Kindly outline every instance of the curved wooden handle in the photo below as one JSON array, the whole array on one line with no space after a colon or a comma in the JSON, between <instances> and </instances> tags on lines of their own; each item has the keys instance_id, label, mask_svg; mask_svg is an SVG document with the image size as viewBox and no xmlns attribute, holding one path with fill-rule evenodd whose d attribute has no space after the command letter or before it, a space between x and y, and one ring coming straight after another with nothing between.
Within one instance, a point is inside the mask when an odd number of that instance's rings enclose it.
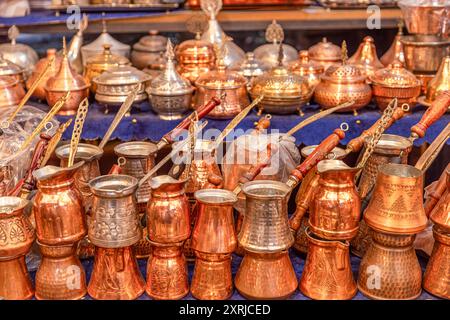
<instances>
[{"instance_id":1,"label":"curved wooden handle","mask_svg":"<svg viewBox=\"0 0 450 320\"><path fill-rule=\"evenodd\" d=\"M450 91L444 91L437 96L435 100L431 105L426 111L418 123L411 127L411 136L416 135L421 138L425 136L427 129L443 115L447 110L450 106Z\"/></svg>"},{"instance_id":2,"label":"curved wooden handle","mask_svg":"<svg viewBox=\"0 0 450 320\"><path fill-rule=\"evenodd\" d=\"M290 228L296 232L300 228L302 219L305 214L309 209L318 185L319 180L320 176L314 172L314 176L310 179L304 179L300 188L304 188L303 184L306 183L308 184L305 187L305 191L302 195L302 198L297 200L296 206L296 210L289 220Z\"/></svg>"},{"instance_id":3,"label":"curved wooden handle","mask_svg":"<svg viewBox=\"0 0 450 320\"><path fill-rule=\"evenodd\" d=\"M121 174L122 173L122 169L119 165L115 164L114 164L109 171L108 174L109 175Z\"/></svg>"},{"instance_id":4,"label":"curved wooden handle","mask_svg":"<svg viewBox=\"0 0 450 320\"><path fill-rule=\"evenodd\" d=\"M272 153L271 144L267 144L267 156L259 163L252 166L249 170L249 171L244 174L239 180L239 185L249 182L253 180L260 174L262 170L270 164L271 158Z\"/></svg>"},{"instance_id":5,"label":"curved wooden handle","mask_svg":"<svg viewBox=\"0 0 450 320\"><path fill-rule=\"evenodd\" d=\"M424 205L425 212L428 217L435 206L443 195L447 189L447 171L450 167L450 162L446 168L443 172L438 180L433 182L433 183L425 188L426 192L425 200Z\"/></svg>"}]
</instances>

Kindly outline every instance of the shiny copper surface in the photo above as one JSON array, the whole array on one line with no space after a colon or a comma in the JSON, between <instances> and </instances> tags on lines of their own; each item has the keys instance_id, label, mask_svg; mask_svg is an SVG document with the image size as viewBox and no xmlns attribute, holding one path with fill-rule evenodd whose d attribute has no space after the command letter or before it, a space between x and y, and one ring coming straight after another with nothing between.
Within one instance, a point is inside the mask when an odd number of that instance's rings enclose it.
<instances>
[{"instance_id":1,"label":"shiny copper surface","mask_svg":"<svg viewBox=\"0 0 450 320\"><path fill-rule=\"evenodd\" d=\"M89 284L87 289L90 296L98 300L132 300L137 298L144 292L145 286L145 282L139 270L138 265L131 246L127 246L122 248L106 248L96 247L94 264Z\"/></svg>"},{"instance_id":2,"label":"shiny copper surface","mask_svg":"<svg viewBox=\"0 0 450 320\"><path fill-rule=\"evenodd\" d=\"M17 105L20 101L25 95L25 92L23 87L18 80L8 76L0 76L0 108L5 107Z\"/></svg>"},{"instance_id":3,"label":"shiny copper surface","mask_svg":"<svg viewBox=\"0 0 450 320\"><path fill-rule=\"evenodd\" d=\"M424 194L425 192L424 199L425 197L424 205L424 209L428 218L435 207L441 198L446 192L448 188L447 185L447 181L450 180L450 162L442 173L438 180L431 183L431 184L424 188Z\"/></svg>"},{"instance_id":4,"label":"shiny copper surface","mask_svg":"<svg viewBox=\"0 0 450 320\"><path fill-rule=\"evenodd\" d=\"M349 243L340 241L331 241L323 240L316 236L308 229L305 230L309 242L308 249L308 253L301 279L300 280L299 288L303 294L313 299L320 300L346 300L350 299L356 294L357 290L356 284L353 276L350 261Z\"/></svg>"},{"instance_id":5,"label":"shiny copper surface","mask_svg":"<svg viewBox=\"0 0 450 320\"><path fill-rule=\"evenodd\" d=\"M328 42L326 38L323 38L322 41L314 45L308 49L309 56L311 60L317 62L323 66L325 71L331 66L336 63L341 63L342 59L340 47L330 42Z\"/></svg>"},{"instance_id":6,"label":"shiny copper surface","mask_svg":"<svg viewBox=\"0 0 450 320\"><path fill-rule=\"evenodd\" d=\"M348 63L358 66L361 70L364 75L369 76L373 75L377 70L383 68L383 65L378 58L373 38L369 36L365 36L358 48L356 52L353 56L348 59Z\"/></svg>"},{"instance_id":7,"label":"shiny copper surface","mask_svg":"<svg viewBox=\"0 0 450 320\"><path fill-rule=\"evenodd\" d=\"M167 42L167 38L161 35L159 35L157 30L150 30L148 35L141 38L138 42L133 45L133 49L131 53L131 61L134 66L139 69L143 69L149 65L157 62L164 53L166 44Z\"/></svg>"},{"instance_id":8,"label":"shiny copper surface","mask_svg":"<svg viewBox=\"0 0 450 320\"><path fill-rule=\"evenodd\" d=\"M389 48L380 59L381 63L385 66L387 66L397 60L403 64L405 63L405 59L403 50L403 46L401 42L401 39L403 35L403 22L401 21L398 26L399 27L398 32L394 39L394 40Z\"/></svg>"},{"instance_id":9,"label":"shiny copper surface","mask_svg":"<svg viewBox=\"0 0 450 320\"><path fill-rule=\"evenodd\" d=\"M411 137L415 138L420 137L424 137L426 132L428 128L442 116L446 113L450 106L450 90L446 90L437 95L435 99L432 103L430 107L426 110L419 122L411 127Z\"/></svg>"},{"instance_id":10,"label":"shiny copper surface","mask_svg":"<svg viewBox=\"0 0 450 320\"><path fill-rule=\"evenodd\" d=\"M324 71L324 67L316 62L310 61L309 53L305 50L301 50L299 54L299 60L290 65L290 70L297 74L301 76L307 77L310 87L314 88L320 82L320 78Z\"/></svg>"},{"instance_id":11,"label":"shiny copper surface","mask_svg":"<svg viewBox=\"0 0 450 320\"><path fill-rule=\"evenodd\" d=\"M432 103L441 92L450 90L450 56L446 56L442 61L436 74L434 78L429 81L427 85L426 96L426 103Z\"/></svg>"},{"instance_id":12,"label":"shiny copper surface","mask_svg":"<svg viewBox=\"0 0 450 320\"><path fill-rule=\"evenodd\" d=\"M430 214L430 219L434 224L447 233L450 233L450 167L447 167L446 172L446 190Z\"/></svg>"}]
</instances>

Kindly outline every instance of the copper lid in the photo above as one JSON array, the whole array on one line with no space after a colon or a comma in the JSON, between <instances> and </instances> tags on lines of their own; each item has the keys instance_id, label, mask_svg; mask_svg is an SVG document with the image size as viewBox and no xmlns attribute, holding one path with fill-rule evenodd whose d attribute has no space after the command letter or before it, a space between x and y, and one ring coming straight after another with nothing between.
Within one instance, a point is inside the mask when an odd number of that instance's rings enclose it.
<instances>
[{"instance_id":1,"label":"copper lid","mask_svg":"<svg viewBox=\"0 0 450 320\"><path fill-rule=\"evenodd\" d=\"M362 73L361 69L354 65L347 63L347 48L346 43L347 42L343 41L341 52L342 60L342 64L335 64L331 66L327 69L322 77L322 81L328 81L338 83L358 83L365 82L366 76Z\"/></svg>"},{"instance_id":2,"label":"copper lid","mask_svg":"<svg viewBox=\"0 0 450 320\"><path fill-rule=\"evenodd\" d=\"M402 45L401 39L403 35L403 20L400 20L398 24L398 32L394 39L394 40L390 47L380 59L381 62L386 66L393 62L397 60L404 64L405 60L403 48L403 43Z\"/></svg>"},{"instance_id":3,"label":"copper lid","mask_svg":"<svg viewBox=\"0 0 450 320\"><path fill-rule=\"evenodd\" d=\"M23 68L16 64L6 59L4 59L2 54L0 52L0 75L5 76L9 76L20 75L24 72Z\"/></svg>"},{"instance_id":4,"label":"copper lid","mask_svg":"<svg viewBox=\"0 0 450 320\"><path fill-rule=\"evenodd\" d=\"M450 90L450 56L446 56L442 61L440 66L434 78L430 80L427 87L426 98L426 102L430 103L434 101L439 93L445 91Z\"/></svg>"},{"instance_id":5,"label":"copper lid","mask_svg":"<svg viewBox=\"0 0 450 320\"><path fill-rule=\"evenodd\" d=\"M112 68L106 71L97 77L92 80L97 84L104 85L120 85L135 84L145 82L150 80L150 76L142 71L139 70L131 66L124 65L120 65L120 66Z\"/></svg>"},{"instance_id":6,"label":"copper lid","mask_svg":"<svg viewBox=\"0 0 450 320\"><path fill-rule=\"evenodd\" d=\"M314 45L308 49L309 58L322 61L341 61L341 48L333 43L327 41L327 38L323 37L322 41Z\"/></svg>"},{"instance_id":7,"label":"copper lid","mask_svg":"<svg viewBox=\"0 0 450 320\"><path fill-rule=\"evenodd\" d=\"M4 58L14 63L24 69L25 73L29 75L32 71L39 58L35 50L29 46L21 43L17 43L16 40L20 33L19 29L14 25L8 30L8 37L11 41L10 43L6 43L0 44L0 51Z\"/></svg>"},{"instance_id":8,"label":"copper lid","mask_svg":"<svg viewBox=\"0 0 450 320\"><path fill-rule=\"evenodd\" d=\"M289 68L291 71L301 76L315 74L322 74L324 71L324 67L321 65L310 60L308 51L304 50L302 50L299 54L299 60L293 63Z\"/></svg>"},{"instance_id":9,"label":"copper lid","mask_svg":"<svg viewBox=\"0 0 450 320\"><path fill-rule=\"evenodd\" d=\"M163 36L159 35L157 30L150 30L148 35L141 38L138 43L134 44L133 47L134 50L149 52L159 52L164 51L167 43L167 38Z\"/></svg>"},{"instance_id":10,"label":"copper lid","mask_svg":"<svg viewBox=\"0 0 450 320\"><path fill-rule=\"evenodd\" d=\"M384 66L379 60L377 56L376 49L373 37L367 36L363 38L363 42L359 45L358 49L354 55L348 59L348 63L355 65L361 68L362 72L368 76L373 74L377 70L384 67Z\"/></svg>"},{"instance_id":11,"label":"copper lid","mask_svg":"<svg viewBox=\"0 0 450 320\"><path fill-rule=\"evenodd\" d=\"M35 68L33 72L35 74L40 74L45 68L47 66L48 62L51 58L55 57L54 63L52 65L49 72L49 77L55 75L58 70L60 69L62 58L61 56L57 55L57 50L53 48L49 48L48 50L47 48L47 56L39 60L35 66Z\"/></svg>"},{"instance_id":12,"label":"copper lid","mask_svg":"<svg viewBox=\"0 0 450 320\"><path fill-rule=\"evenodd\" d=\"M115 67L121 65L127 65L131 63L126 57L114 54L111 51L111 44L103 44L104 49L102 53L89 57L86 62L86 65L89 65L90 67L99 68L105 70L111 67Z\"/></svg>"},{"instance_id":13,"label":"copper lid","mask_svg":"<svg viewBox=\"0 0 450 320\"><path fill-rule=\"evenodd\" d=\"M388 65L388 67L377 70L374 74L370 79L372 83L386 87L401 88L409 88L414 87L421 86L421 81L416 78L414 74L410 72L405 68L404 68L402 63L398 61L394 61L394 62Z\"/></svg>"},{"instance_id":14,"label":"copper lid","mask_svg":"<svg viewBox=\"0 0 450 320\"><path fill-rule=\"evenodd\" d=\"M203 40L196 39L192 39L183 42L176 47L176 55L177 59L180 64L195 64L199 63L210 64L214 64L215 60L215 56L213 46L212 44Z\"/></svg>"}]
</instances>

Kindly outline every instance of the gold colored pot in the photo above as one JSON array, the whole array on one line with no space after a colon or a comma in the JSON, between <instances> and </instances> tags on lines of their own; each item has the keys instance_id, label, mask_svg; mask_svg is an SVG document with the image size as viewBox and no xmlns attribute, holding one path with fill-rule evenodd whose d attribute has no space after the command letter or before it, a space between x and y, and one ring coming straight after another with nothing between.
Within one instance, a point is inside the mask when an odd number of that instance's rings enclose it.
<instances>
[{"instance_id":1,"label":"gold colored pot","mask_svg":"<svg viewBox=\"0 0 450 320\"><path fill-rule=\"evenodd\" d=\"M339 46L327 41L327 38L324 37L321 42L318 43L309 48L308 51L310 60L318 63L323 66L325 71L331 66L338 63L342 62L341 50Z\"/></svg>"},{"instance_id":2,"label":"gold colored pot","mask_svg":"<svg viewBox=\"0 0 450 320\"><path fill-rule=\"evenodd\" d=\"M25 92L23 87L18 80L8 76L0 76L0 108L5 107L14 106L18 104L24 96Z\"/></svg>"},{"instance_id":3,"label":"gold colored pot","mask_svg":"<svg viewBox=\"0 0 450 320\"><path fill-rule=\"evenodd\" d=\"M373 38L369 36L365 36L362 42L359 46L356 52L353 56L348 59L348 63L356 66L361 69L362 73L367 76L371 76L379 69L383 68L384 66L378 58Z\"/></svg>"}]
</instances>

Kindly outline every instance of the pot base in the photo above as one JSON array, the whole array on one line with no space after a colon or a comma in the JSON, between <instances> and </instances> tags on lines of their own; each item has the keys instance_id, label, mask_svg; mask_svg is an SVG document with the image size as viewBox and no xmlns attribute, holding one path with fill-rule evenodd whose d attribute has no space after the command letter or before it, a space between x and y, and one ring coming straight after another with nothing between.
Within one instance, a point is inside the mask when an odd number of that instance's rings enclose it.
<instances>
[{"instance_id":1,"label":"pot base","mask_svg":"<svg viewBox=\"0 0 450 320\"><path fill-rule=\"evenodd\" d=\"M21 256L14 259L4 261L0 261L0 297L9 300L28 300L32 298L34 294L33 285L32 287L31 279L28 273L25 261L25 256Z\"/></svg>"}]
</instances>

